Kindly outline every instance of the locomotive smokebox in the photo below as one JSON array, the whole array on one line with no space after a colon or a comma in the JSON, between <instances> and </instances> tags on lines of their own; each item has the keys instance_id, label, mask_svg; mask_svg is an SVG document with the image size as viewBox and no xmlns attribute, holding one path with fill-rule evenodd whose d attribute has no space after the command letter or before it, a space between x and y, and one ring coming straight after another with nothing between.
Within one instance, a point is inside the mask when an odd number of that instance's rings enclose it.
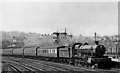
<instances>
[{"instance_id":1,"label":"locomotive smokebox","mask_svg":"<svg viewBox=\"0 0 120 73\"><path fill-rule=\"evenodd\" d=\"M105 57L100 58L96 58L92 57L94 58L88 58L88 63L92 65L94 69L94 66L95 68L97 64L97 68L104 69L111 68L112 67L112 63L111 58Z\"/></svg>"}]
</instances>

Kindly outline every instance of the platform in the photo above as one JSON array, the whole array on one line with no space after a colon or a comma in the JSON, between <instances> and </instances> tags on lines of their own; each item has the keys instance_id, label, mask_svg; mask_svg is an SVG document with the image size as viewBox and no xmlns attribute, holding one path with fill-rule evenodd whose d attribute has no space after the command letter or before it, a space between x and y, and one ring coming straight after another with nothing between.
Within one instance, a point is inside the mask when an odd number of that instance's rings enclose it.
<instances>
[{"instance_id":1,"label":"platform","mask_svg":"<svg viewBox=\"0 0 120 73\"><path fill-rule=\"evenodd\" d=\"M108 57L112 59L111 60L116 62L120 62L120 57L118 58Z\"/></svg>"}]
</instances>

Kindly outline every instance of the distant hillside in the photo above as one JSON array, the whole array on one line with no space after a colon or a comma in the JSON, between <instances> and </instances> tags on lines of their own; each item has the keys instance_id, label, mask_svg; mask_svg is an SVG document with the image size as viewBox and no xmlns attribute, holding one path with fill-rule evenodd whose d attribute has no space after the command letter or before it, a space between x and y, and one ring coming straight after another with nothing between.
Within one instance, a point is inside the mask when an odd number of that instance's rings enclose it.
<instances>
[{"instance_id":1,"label":"distant hillside","mask_svg":"<svg viewBox=\"0 0 120 73\"><path fill-rule=\"evenodd\" d=\"M54 38L53 40L52 35L49 35L49 36L45 34L41 34L31 33L17 32L15 31L13 32L2 32L2 36L0 38L3 40L7 40L12 41L17 38L18 39L22 39L24 43L24 46L38 46L43 43L47 43L45 42L49 43L47 42L52 43L54 42Z\"/></svg>"},{"instance_id":2,"label":"distant hillside","mask_svg":"<svg viewBox=\"0 0 120 73\"><path fill-rule=\"evenodd\" d=\"M21 42L25 43L24 44L24 46L51 46L56 45L55 40L56 42L56 36L52 34L42 34L32 33L28 33L22 32L15 31L11 32L0 32L1 36L0 34L0 41L1 41L0 43L2 43L2 41L7 41L3 43L6 43L8 41L13 42L14 44L14 42L18 41L18 43ZM72 43L79 42L83 43L87 42L92 45L94 44L94 37L88 37L80 35L81 36L73 36L71 37L70 35L66 35L66 36L61 35L59 41L59 45L68 45ZM115 49L115 43L113 41L114 39L115 41L117 36L116 35L114 36L104 36L100 37L102 36L97 36L97 40L98 40L103 44L109 48L110 47L114 47ZM9 43L8 45L10 45ZM16 38L16 41L15 40Z\"/></svg>"},{"instance_id":3,"label":"distant hillside","mask_svg":"<svg viewBox=\"0 0 120 73\"><path fill-rule=\"evenodd\" d=\"M52 34L51 35L49 34L42 34L32 33L28 33L22 32L14 31L12 32L0 32L2 35L0 37L2 40L6 40L13 41L14 39L21 40L24 42L24 46L33 46L48 45L52 45L53 44L54 45L55 44L56 36ZM94 41L92 39L88 38L86 39L84 36L80 37L76 37L74 36L72 37L68 35L65 36L61 35L59 41L59 45L69 45L71 43L76 42L80 42L87 41L85 42L90 41Z\"/></svg>"}]
</instances>

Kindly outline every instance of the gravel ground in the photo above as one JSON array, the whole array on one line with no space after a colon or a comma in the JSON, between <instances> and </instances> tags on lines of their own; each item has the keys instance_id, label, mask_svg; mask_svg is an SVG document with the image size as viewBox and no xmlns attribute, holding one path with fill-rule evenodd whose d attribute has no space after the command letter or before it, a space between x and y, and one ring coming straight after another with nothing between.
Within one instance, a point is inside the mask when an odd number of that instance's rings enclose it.
<instances>
[{"instance_id":1,"label":"gravel ground","mask_svg":"<svg viewBox=\"0 0 120 73\"><path fill-rule=\"evenodd\" d=\"M101 70L97 69L99 70L90 71L86 71L82 70L82 69L82 67L80 68L81 70L79 71L48 71L34 72L16 72L12 69L14 68L10 68L12 67L5 62L2 62L2 73L120 73L120 69L112 70ZM27 63L27 61L31 61L29 60L22 59L24 60L15 58L13 59L20 61L24 61L25 64L25 60ZM40 62L39 60L31 60L32 63L32 61L35 62ZM52 63L55 65L55 64L61 66L62 66L62 64ZM66 66L70 67L67 65L66 65ZM8 58L7 57L7 59L8 59ZM11 60L12 60L12 59L11 58ZM41 62L42 63L42 60ZM43 63L44 63L44 62L43 61ZM49 64L49 63L48 62L48 64ZM63 65L63 66L64 66L65 65ZM57 66L55 66L55 67L56 67ZM76 66L75 65L75 67L76 67Z\"/></svg>"}]
</instances>

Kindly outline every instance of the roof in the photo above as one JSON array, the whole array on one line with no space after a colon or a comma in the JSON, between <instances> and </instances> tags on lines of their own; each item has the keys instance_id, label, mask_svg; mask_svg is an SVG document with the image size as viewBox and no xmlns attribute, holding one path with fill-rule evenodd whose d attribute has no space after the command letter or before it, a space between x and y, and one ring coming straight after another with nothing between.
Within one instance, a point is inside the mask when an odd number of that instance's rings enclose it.
<instances>
[{"instance_id":1,"label":"roof","mask_svg":"<svg viewBox=\"0 0 120 73\"><path fill-rule=\"evenodd\" d=\"M38 48L45 49L55 49L56 47L56 50L58 46L48 46L44 47L40 47Z\"/></svg>"},{"instance_id":2,"label":"roof","mask_svg":"<svg viewBox=\"0 0 120 73\"><path fill-rule=\"evenodd\" d=\"M90 49L94 46L88 45L83 45L85 46L82 46L78 49Z\"/></svg>"}]
</instances>

